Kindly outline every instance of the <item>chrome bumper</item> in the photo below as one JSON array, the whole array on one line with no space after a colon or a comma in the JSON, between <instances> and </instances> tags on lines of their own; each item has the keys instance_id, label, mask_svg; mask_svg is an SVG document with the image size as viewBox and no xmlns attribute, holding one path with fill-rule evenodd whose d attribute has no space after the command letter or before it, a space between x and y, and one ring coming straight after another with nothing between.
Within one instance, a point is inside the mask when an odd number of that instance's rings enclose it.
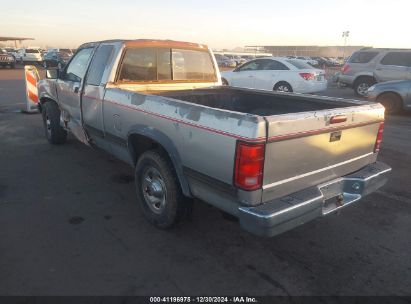
<instances>
[{"instance_id":1,"label":"chrome bumper","mask_svg":"<svg viewBox=\"0 0 411 304\"><path fill-rule=\"evenodd\" d=\"M285 197L279 198L256 207L239 207L239 218L241 226L246 230L257 235L271 237L301 225L316 218L330 214L360 200L363 197L375 191L384 185L387 181L388 175L391 170L389 166L381 162L376 162L365 167L361 170L347 176L342 177L314 187L308 188Z\"/></svg>"}]
</instances>

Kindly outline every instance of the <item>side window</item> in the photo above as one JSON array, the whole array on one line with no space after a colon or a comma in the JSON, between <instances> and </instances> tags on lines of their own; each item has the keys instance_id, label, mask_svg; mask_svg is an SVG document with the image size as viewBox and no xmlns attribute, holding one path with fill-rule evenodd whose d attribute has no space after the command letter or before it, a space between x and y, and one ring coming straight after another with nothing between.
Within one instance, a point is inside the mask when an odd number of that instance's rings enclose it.
<instances>
[{"instance_id":1,"label":"side window","mask_svg":"<svg viewBox=\"0 0 411 304\"><path fill-rule=\"evenodd\" d=\"M289 68L287 66L280 62L275 60L265 60L261 69L264 70L289 70Z\"/></svg>"},{"instance_id":2,"label":"side window","mask_svg":"<svg viewBox=\"0 0 411 304\"><path fill-rule=\"evenodd\" d=\"M158 80L171 80L172 78L172 71L170 61L171 63L171 53L170 49L163 48L165 49L158 49L157 52L157 68Z\"/></svg>"},{"instance_id":3,"label":"side window","mask_svg":"<svg viewBox=\"0 0 411 304\"><path fill-rule=\"evenodd\" d=\"M259 69L259 62L258 60L254 60L254 61L249 62L241 66L238 70L239 71L254 71Z\"/></svg>"},{"instance_id":4,"label":"side window","mask_svg":"<svg viewBox=\"0 0 411 304\"><path fill-rule=\"evenodd\" d=\"M97 50L95 55L90 66L89 72L87 77L86 84L90 85L99 86L101 83L102 77L108 62L109 62L113 54L114 48L112 45L101 45Z\"/></svg>"},{"instance_id":5,"label":"side window","mask_svg":"<svg viewBox=\"0 0 411 304\"><path fill-rule=\"evenodd\" d=\"M368 63L374 58L377 56L378 52L365 51L361 51L353 54L348 61L350 63Z\"/></svg>"},{"instance_id":6,"label":"side window","mask_svg":"<svg viewBox=\"0 0 411 304\"><path fill-rule=\"evenodd\" d=\"M94 48L86 48L78 51L74 58L72 59L70 63L67 67L64 74L63 78L66 80L76 82L80 82L84 77L87 70L87 64L92 53L93 49Z\"/></svg>"},{"instance_id":7,"label":"side window","mask_svg":"<svg viewBox=\"0 0 411 304\"><path fill-rule=\"evenodd\" d=\"M411 67L411 52L388 52L381 61L381 64L384 65L403 66L406 67Z\"/></svg>"},{"instance_id":8,"label":"side window","mask_svg":"<svg viewBox=\"0 0 411 304\"><path fill-rule=\"evenodd\" d=\"M156 48L131 48L126 51L121 68L119 75L119 81L131 82L148 81L155 81L157 78L157 63Z\"/></svg>"}]
</instances>

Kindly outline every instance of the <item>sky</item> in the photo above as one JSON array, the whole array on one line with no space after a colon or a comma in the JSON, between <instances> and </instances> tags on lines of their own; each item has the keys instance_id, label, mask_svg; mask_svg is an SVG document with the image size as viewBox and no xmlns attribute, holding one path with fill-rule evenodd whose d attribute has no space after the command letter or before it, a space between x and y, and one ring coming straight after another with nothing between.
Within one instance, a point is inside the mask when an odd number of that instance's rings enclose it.
<instances>
[{"instance_id":1,"label":"sky","mask_svg":"<svg viewBox=\"0 0 411 304\"><path fill-rule=\"evenodd\" d=\"M351 31L346 45L359 45L379 47L398 47L411 48L411 41L409 33L410 23L411 0L276 0L208 0L204 1L187 0L159 1L117 0L18 0L0 0L0 36L32 37L37 40L25 43L32 46L67 47L74 48L85 42L115 38L134 39L144 38L157 39L169 39L203 43L213 48L229 49L249 45L343 45L342 31Z\"/></svg>"}]
</instances>

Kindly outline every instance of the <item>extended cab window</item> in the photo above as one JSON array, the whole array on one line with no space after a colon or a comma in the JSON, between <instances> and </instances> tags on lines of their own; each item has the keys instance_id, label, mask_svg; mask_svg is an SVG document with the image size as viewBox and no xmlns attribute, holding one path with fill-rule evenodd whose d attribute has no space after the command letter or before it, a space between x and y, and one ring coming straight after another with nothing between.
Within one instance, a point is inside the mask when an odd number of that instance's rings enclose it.
<instances>
[{"instance_id":1,"label":"extended cab window","mask_svg":"<svg viewBox=\"0 0 411 304\"><path fill-rule=\"evenodd\" d=\"M64 74L63 79L70 81L77 82L81 82L81 81L84 77L87 70L88 62L93 50L93 48L86 48L79 51L78 51L74 58L71 61L66 70Z\"/></svg>"},{"instance_id":2,"label":"extended cab window","mask_svg":"<svg viewBox=\"0 0 411 304\"><path fill-rule=\"evenodd\" d=\"M391 65L396 66L411 67L411 52L390 52L385 55L385 56L381 61L382 66L383 65Z\"/></svg>"},{"instance_id":3,"label":"extended cab window","mask_svg":"<svg viewBox=\"0 0 411 304\"><path fill-rule=\"evenodd\" d=\"M108 62L110 61L110 57L112 57L114 48L112 45L101 45L97 50L93 58L88 74L86 84L90 85L99 86L101 82L103 74Z\"/></svg>"},{"instance_id":4,"label":"extended cab window","mask_svg":"<svg viewBox=\"0 0 411 304\"><path fill-rule=\"evenodd\" d=\"M351 63L369 63L373 58L377 56L378 52L364 51L360 51L362 52L357 52L352 55L349 59L348 62Z\"/></svg>"},{"instance_id":5,"label":"extended cab window","mask_svg":"<svg viewBox=\"0 0 411 304\"><path fill-rule=\"evenodd\" d=\"M161 48L131 48L126 50L119 74L118 81L123 82L147 82L168 81L172 80L179 81L215 81L215 73L210 54L208 52L192 50Z\"/></svg>"}]
</instances>

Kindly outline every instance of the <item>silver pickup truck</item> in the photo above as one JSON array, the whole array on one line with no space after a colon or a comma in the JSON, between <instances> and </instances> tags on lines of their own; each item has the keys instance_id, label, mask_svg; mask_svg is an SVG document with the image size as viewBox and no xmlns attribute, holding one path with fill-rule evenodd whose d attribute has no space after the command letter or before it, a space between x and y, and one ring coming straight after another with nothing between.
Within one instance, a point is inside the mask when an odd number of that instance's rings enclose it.
<instances>
[{"instance_id":1,"label":"silver pickup truck","mask_svg":"<svg viewBox=\"0 0 411 304\"><path fill-rule=\"evenodd\" d=\"M273 236L321 216L327 215L353 203L384 185L391 168L377 160L384 127L384 109L380 104L307 95L290 94L222 86L220 74L212 52L205 45L164 40L114 40L83 44L63 70L47 70L47 78L38 83L41 110L47 139L51 144L63 144L69 131L85 144L105 150L134 167L137 196L147 220L159 227L168 228L184 218L192 206L194 198L204 201L238 218L243 229L262 236Z\"/></svg>"}]
</instances>

